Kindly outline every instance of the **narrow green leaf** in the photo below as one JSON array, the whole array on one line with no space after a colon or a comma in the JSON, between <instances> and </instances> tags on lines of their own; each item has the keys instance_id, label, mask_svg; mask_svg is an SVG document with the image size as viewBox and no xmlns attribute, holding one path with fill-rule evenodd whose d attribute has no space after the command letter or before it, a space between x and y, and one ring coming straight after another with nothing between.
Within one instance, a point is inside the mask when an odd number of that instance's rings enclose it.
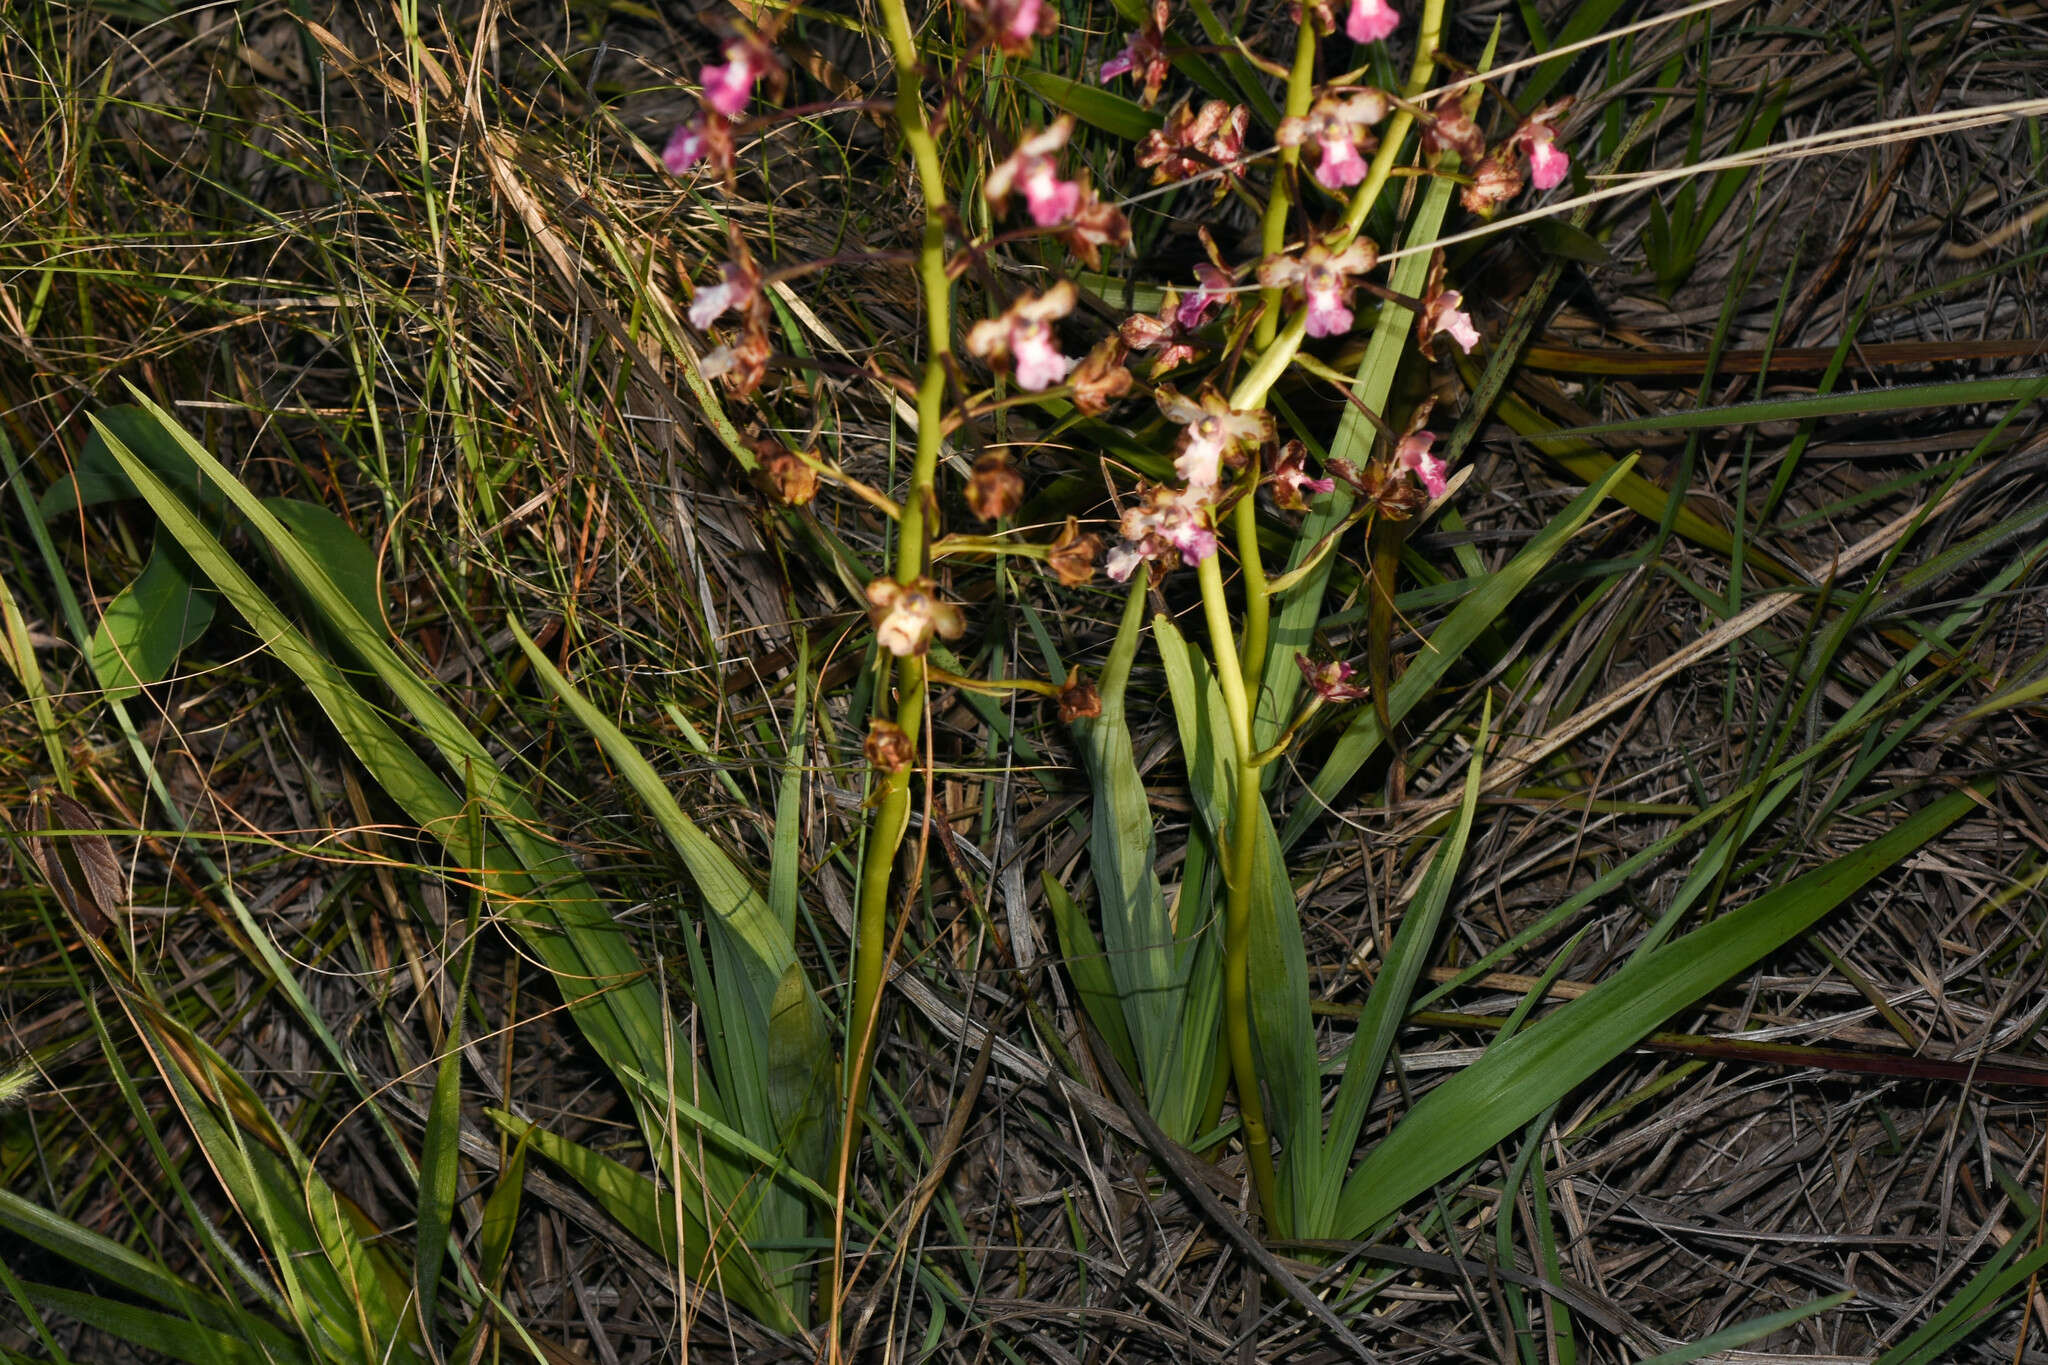
<instances>
[{"instance_id":1,"label":"narrow green leaf","mask_svg":"<svg viewBox=\"0 0 2048 1365\"><path fill-rule=\"evenodd\" d=\"M1788 1309L1773 1313L1721 1330L1690 1344L1670 1350L1644 1360L1639 1365L1687 1365L1708 1355L1730 1351L1763 1339L1809 1318L1843 1305L1856 1297L1855 1291L1843 1291Z\"/></svg>"},{"instance_id":2,"label":"narrow green leaf","mask_svg":"<svg viewBox=\"0 0 2048 1365\"><path fill-rule=\"evenodd\" d=\"M248 1335L214 1328L186 1319L93 1294L28 1281L22 1286L29 1298L37 1304L142 1349L194 1365L274 1365L307 1359L303 1352L289 1337L272 1329Z\"/></svg>"},{"instance_id":3,"label":"narrow green leaf","mask_svg":"<svg viewBox=\"0 0 2048 1365\"><path fill-rule=\"evenodd\" d=\"M1343 1237L1358 1237L1597 1072L1663 1021L1810 927L1872 879L1902 860L1977 806L1974 794L1964 790L1935 801L1865 847L1783 885L1625 967L1593 990L1490 1049L1482 1059L1432 1090L1358 1166L1344 1186L1337 1223Z\"/></svg>"},{"instance_id":4,"label":"narrow green leaf","mask_svg":"<svg viewBox=\"0 0 2048 1365\"><path fill-rule=\"evenodd\" d=\"M1052 915L1063 962L1091 1021L1111 1051L1112 1057L1126 1076L1141 1075L1126 1024L1125 1014L1104 955L1084 912L1048 869L1041 870L1041 880Z\"/></svg>"},{"instance_id":5,"label":"narrow green leaf","mask_svg":"<svg viewBox=\"0 0 2048 1365\"><path fill-rule=\"evenodd\" d=\"M2020 376L1886 387L1811 397L1767 399L1585 425L1553 432L1555 437L1572 438L1619 432L1674 431L1720 428L1766 422L1835 417L1862 417L1878 413L1992 403L2029 402L2048 390L2048 374L2034 373Z\"/></svg>"},{"instance_id":6,"label":"narrow green leaf","mask_svg":"<svg viewBox=\"0 0 2048 1365\"><path fill-rule=\"evenodd\" d=\"M452 1009L422 1142L416 1214L417 1233L413 1282L424 1332L433 1333L440 1281L453 1216L459 1166L461 1111L461 993L457 994L457 1009Z\"/></svg>"},{"instance_id":7,"label":"narrow green leaf","mask_svg":"<svg viewBox=\"0 0 2048 1365\"><path fill-rule=\"evenodd\" d=\"M1422 882L1404 914L1363 1006L1322 1142L1323 1156L1315 1188L1303 1191L1298 1205L1303 1237L1336 1236L1336 1215L1344 1181L1372 1098L1433 947L1461 865L1477 807L1491 718L1491 696L1487 698L1468 767L1461 804L1451 829L1440 839Z\"/></svg>"}]
</instances>

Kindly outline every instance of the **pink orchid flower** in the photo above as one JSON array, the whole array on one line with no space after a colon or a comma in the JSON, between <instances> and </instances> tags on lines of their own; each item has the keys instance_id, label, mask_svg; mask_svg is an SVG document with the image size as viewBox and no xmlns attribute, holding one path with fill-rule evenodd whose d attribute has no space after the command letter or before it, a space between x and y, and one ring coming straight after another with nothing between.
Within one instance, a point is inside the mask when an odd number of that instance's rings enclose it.
<instances>
[{"instance_id":1,"label":"pink orchid flower","mask_svg":"<svg viewBox=\"0 0 2048 1365\"><path fill-rule=\"evenodd\" d=\"M1425 430L1416 430L1403 437L1396 448L1395 459L1397 466L1414 474L1432 498L1442 498L1446 492L1448 465L1430 452L1436 437L1435 433Z\"/></svg>"},{"instance_id":2,"label":"pink orchid flower","mask_svg":"<svg viewBox=\"0 0 2048 1365\"><path fill-rule=\"evenodd\" d=\"M1276 504L1286 511L1306 511L1305 493L1323 494L1334 490L1333 478L1314 478L1309 476L1306 467L1306 448L1301 441L1293 440L1286 443L1275 462L1268 480Z\"/></svg>"},{"instance_id":3,"label":"pink orchid flower","mask_svg":"<svg viewBox=\"0 0 2048 1365\"><path fill-rule=\"evenodd\" d=\"M1314 175L1319 183L1332 190L1348 188L1363 181L1369 170L1363 154L1378 145L1370 128L1385 119L1391 106L1384 92L1369 87L1343 99L1328 97L1317 100L1306 115L1284 120L1276 131L1276 141L1285 148L1313 142L1319 155Z\"/></svg>"},{"instance_id":4,"label":"pink orchid flower","mask_svg":"<svg viewBox=\"0 0 2048 1365\"><path fill-rule=\"evenodd\" d=\"M1077 295L1071 282L1062 281L1044 294L1020 298L1002 315L975 323L967 335L967 349L974 355L992 361L1007 361L1013 368L1020 388L1036 393L1063 381L1076 362L1062 354L1051 323L1073 311Z\"/></svg>"},{"instance_id":5,"label":"pink orchid flower","mask_svg":"<svg viewBox=\"0 0 2048 1365\"><path fill-rule=\"evenodd\" d=\"M1348 663L1341 661L1317 663L1305 655L1296 655L1296 661L1306 684L1317 698L1326 703L1339 703L1365 699L1369 694L1367 687L1349 682L1355 671Z\"/></svg>"},{"instance_id":6,"label":"pink orchid flower","mask_svg":"<svg viewBox=\"0 0 2048 1365\"><path fill-rule=\"evenodd\" d=\"M688 317L692 326L703 330L729 310L744 310L758 294L760 274L748 264L730 261L723 265L721 283L701 289L688 310Z\"/></svg>"},{"instance_id":7,"label":"pink orchid flower","mask_svg":"<svg viewBox=\"0 0 2048 1365\"><path fill-rule=\"evenodd\" d=\"M1346 33L1353 41L1363 43L1380 41L1390 36L1398 27L1402 16L1385 0L1354 0L1346 21Z\"/></svg>"},{"instance_id":8,"label":"pink orchid flower","mask_svg":"<svg viewBox=\"0 0 2048 1365\"><path fill-rule=\"evenodd\" d=\"M708 147L703 124L698 120L676 126L662 152L663 164L670 174L680 176L704 159Z\"/></svg>"},{"instance_id":9,"label":"pink orchid flower","mask_svg":"<svg viewBox=\"0 0 2048 1365\"><path fill-rule=\"evenodd\" d=\"M1299 289L1307 305L1306 330L1311 337L1341 336L1351 330L1355 318L1348 305L1352 276L1371 271L1378 263L1377 249L1369 239L1356 238L1340 252L1334 252L1320 243L1310 246L1298 257L1279 256L1268 258L1259 268L1259 281L1268 288Z\"/></svg>"},{"instance_id":10,"label":"pink orchid flower","mask_svg":"<svg viewBox=\"0 0 2048 1365\"><path fill-rule=\"evenodd\" d=\"M736 118L743 112L752 96L753 87L770 70L772 59L765 45L743 38L727 44L724 50L725 64L705 66L700 74L704 103L710 109L729 118Z\"/></svg>"},{"instance_id":11,"label":"pink orchid flower","mask_svg":"<svg viewBox=\"0 0 2048 1365\"><path fill-rule=\"evenodd\" d=\"M1209 501L1203 492L1193 488L1178 490L1162 486L1141 487L1139 497L1124 511L1119 525L1122 541L1107 552L1104 570L1113 581L1125 582L1141 562L1164 563L1176 558L1187 567L1195 567L1216 552L1217 540L1209 520Z\"/></svg>"},{"instance_id":12,"label":"pink orchid flower","mask_svg":"<svg viewBox=\"0 0 2048 1365\"><path fill-rule=\"evenodd\" d=\"M1041 227L1051 227L1072 218L1080 205L1081 185L1059 176L1055 156L1066 144L1075 126L1073 116L1063 116L1049 127L1026 138L1012 154L991 171L984 189L985 196L998 211L1005 209L1012 193L1023 193L1032 222Z\"/></svg>"},{"instance_id":13,"label":"pink orchid flower","mask_svg":"<svg viewBox=\"0 0 2048 1365\"><path fill-rule=\"evenodd\" d=\"M1160 387L1157 396L1161 410L1169 419L1186 427L1175 463L1176 471L1187 484L1190 493L1199 493L1211 500L1220 483L1226 457L1266 440L1272 433L1272 416L1262 411L1238 412L1214 389L1204 389L1198 401L1189 399L1169 387Z\"/></svg>"}]
</instances>

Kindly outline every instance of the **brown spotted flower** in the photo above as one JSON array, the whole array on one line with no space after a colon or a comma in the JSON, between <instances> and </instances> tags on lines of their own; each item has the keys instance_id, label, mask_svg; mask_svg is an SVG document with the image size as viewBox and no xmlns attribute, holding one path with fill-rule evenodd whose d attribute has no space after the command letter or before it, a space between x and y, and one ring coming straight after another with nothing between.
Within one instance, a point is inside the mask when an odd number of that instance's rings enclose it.
<instances>
[{"instance_id":1,"label":"brown spotted flower","mask_svg":"<svg viewBox=\"0 0 2048 1365\"><path fill-rule=\"evenodd\" d=\"M1460 291L1444 289L1445 267L1443 252L1439 249L1434 255L1427 278L1422 309L1417 322L1418 341L1425 353L1429 352L1434 337L1439 334L1448 335L1468 355L1480 339L1469 315L1462 310L1463 297Z\"/></svg>"},{"instance_id":2,"label":"brown spotted flower","mask_svg":"<svg viewBox=\"0 0 2048 1365\"><path fill-rule=\"evenodd\" d=\"M964 634L965 620L958 608L938 597L936 584L926 576L907 584L888 578L876 578L867 585L866 594L870 602L870 617L876 631L879 646L896 657L920 656L927 651L934 635L953 640Z\"/></svg>"},{"instance_id":3,"label":"brown spotted flower","mask_svg":"<svg viewBox=\"0 0 2048 1365\"><path fill-rule=\"evenodd\" d=\"M1307 472L1306 449L1304 442L1291 439L1282 446L1267 480L1276 504L1283 509L1298 512L1308 510L1304 493L1327 493L1334 490L1334 480L1330 478L1313 478Z\"/></svg>"},{"instance_id":4,"label":"brown spotted flower","mask_svg":"<svg viewBox=\"0 0 2048 1365\"><path fill-rule=\"evenodd\" d=\"M1104 83L1126 74L1133 75L1139 83L1141 106L1149 110L1156 101L1161 87L1171 68L1165 49L1165 31L1170 19L1170 0L1155 0L1146 23L1134 34L1121 52L1103 63L1098 72L1098 80Z\"/></svg>"},{"instance_id":5,"label":"brown spotted flower","mask_svg":"<svg viewBox=\"0 0 2048 1365\"><path fill-rule=\"evenodd\" d=\"M1318 699L1327 703L1341 703L1364 699L1370 694L1367 687L1349 682L1355 671L1350 664L1342 661L1318 662L1303 654L1296 656L1296 662L1303 675L1304 681Z\"/></svg>"},{"instance_id":6,"label":"brown spotted flower","mask_svg":"<svg viewBox=\"0 0 2048 1365\"><path fill-rule=\"evenodd\" d=\"M1422 132L1422 144L1425 151L1434 156L1454 151L1464 165L1474 165L1484 156L1486 148L1482 134L1472 115L1465 110L1465 92L1454 90L1446 93L1439 99Z\"/></svg>"}]
</instances>

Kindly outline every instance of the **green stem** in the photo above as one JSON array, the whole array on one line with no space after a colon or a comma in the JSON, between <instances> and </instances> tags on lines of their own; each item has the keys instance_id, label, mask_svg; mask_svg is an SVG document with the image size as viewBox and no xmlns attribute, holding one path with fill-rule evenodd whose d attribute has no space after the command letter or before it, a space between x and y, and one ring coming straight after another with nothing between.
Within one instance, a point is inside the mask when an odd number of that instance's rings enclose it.
<instances>
[{"instance_id":1,"label":"green stem","mask_svg":"<svg viewBox=\"0 0 2048 1365\"><path fill-rule=\"evenodd\" d=\"M1261 1209L1268 1226L1276 1225L1277 1204L1271 1143L1252 1044L1249 1008L1249 953L1251 894L1263 797L1253 760L1251 713L1229 616L1219 558L1214 554L1200 563L1198 573L1217 677L1231 726L1235 759L1235 807L1228 835L1223 1001L1227 1045L1247 1152Z\"/></svg>"},{"instance_id":2,"label":"green stem","mask_svg":"<svg viewBox=\"0 0 2048 1365\"><path fill-rule=\"evenodd\" d=\"M945 260L947 201L943 169L922 99L920 54L904 0L879 0L896 70L895 117L915 165L925 213L917 270L927 322L927 356L919 391L916 453L898 527L896 578L912 582L925 573L936 503L933 487L941 445L951 346L950 289ZM860 1141L865 1101L879 1029L880 1006L888 955L888 911L895 863L909 825L912 774L907 770L882 777L863 859L859 889L846 1084L845 1124L838 1155L838 1203L843 1210L850 1182L852 1159ZM879 668L877 708L885 707L892 680L897 694L895 723L915 741L922 735L927 678L923 657L903 658L899 671L885 656ZM831 1358L840 1358L836 1329L842 1287L835 1253L827 1297L835 1326ZM843 1222L835 1221L835 1244L843 1246Z\"/></svg>"},{"instance_id":3,"label":"green stem","mask_svg":"<svg viewBox=\"0 0 2048 1365\"><path fill-rule=\"evenodd\" d=\"M1233 525L1244 582L1245 606L1245 628L1241 659L1248 702L1254 717L1262 700L1263 673L1268 649L1270 613L1270 591L1259 548L1255 497L1248 491L1238 502L1232 512ZM1256 488L1259 471L1255 463L1251 473L1252 489Z\"/></svg>"},{"instance_id":4,"label":"green stem","mask_svg":"<svg viewBox=\"0 0 2048 1365\"><path fill-rule=\"evenodd\" d=\"M1297 145L1281 147L1262 224L1262 251L1268 258L1285 250L1292 199L1291 188L1298 173L1301 148ZM1285 118L1299 118L1306 114L1312 101L1317 38L1313 22L1302 22L1298 28L1297 48L1287 87L1284 111ZM1277 333L1282 302L1282 290L1269 287L1261 292L1262 312L1252 339L1256 348L1269 346Z\"/></svg>"}]
</instances>

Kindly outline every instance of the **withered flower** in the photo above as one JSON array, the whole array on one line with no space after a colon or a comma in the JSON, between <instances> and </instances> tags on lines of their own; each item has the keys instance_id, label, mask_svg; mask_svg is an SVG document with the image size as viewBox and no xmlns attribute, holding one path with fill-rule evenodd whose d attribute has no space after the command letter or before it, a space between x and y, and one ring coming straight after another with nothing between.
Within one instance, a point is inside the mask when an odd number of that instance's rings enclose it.
<instances>
[{"instance_id":1,"label":"withered flower","mask_svg":"<svg viewBox=\"0 0 2048 1365\"><path fill-rule=\"evenodd\" d=\"M817 495L817 473L796 450L775 450L763 459L760 471L760 486L786 508L801 508Z\"/></svg>"},{"instance_id":2,"label":"withered flower","mask_svg":"<svg viewBox=\"0 0 2048 1365\"><path fill-rule=\"evenodd\" d=\"M1153 170L1154 184L1185 180L1212 168L1225 167L1233 174L1244 153L1244 141L1249 125L1249 108L1215 100L1205 103L1197 113L1185 102L1170 113L1164 126L1146 134L1135 156L1139 165ZM1218 194L1225 192L1228 186L1219 181Z\"/></svg>"},{"instance_id":3,"label":"withered flower","mask_svg":"<svg viewBox=\"0 0 2048 1365\"><path fill-rule=\"evenodd\" d=\"M1061 533L1050 545L1045 562L1048 568L1064 587L1086 587L1093 579L1096 562L1101 553L1102 541L1096 534L1080 532L1078 519L1070 514Z\"/></svg>"},{"instance_id":4,"label":"withered flower","mask_svg":"<svg viewBox=\"0 0 2048 1365\"><path fill-rule=\"evenodd\" d=\"M1078 667L1072 667L1061 687L1058 698L1058 716L1063 723L1071 723L1079 719L1098 717L1102 712L1102 698L1093 682L1083 677Z\"/></svg>"},{"instance_id":5,"label":"withered flower","mask_svg":"<svg viewBox=\"0 0 2048 1365\"><path fill-rule=\"evenodd\" d=\"M1077 410L1088 416L1100 415L1131 389L1133 381L1130 371L1123 364L1127 349L1120 335L1112 334L1094 347L1068 377L1072 400Z\"/></svg>"},{"instance_id":6,"label":"withered flower","mask_svg":"<svg viewBox=\"0 0 2048 1365\"><path fill-rule=\"evenodd\" d=\"M1024 495L1024 482L1011 465L1006 453L990 450L978 458L969 477L966 490L966 501L971 511L979 519L992 522L1012 514L1021 503Z\"/></svg>"},{"instance_id":7,"label":"withered flower","mask_svg":"<svg viewBox=\"0 0 2048 1365\"><path fill-rule=\"evenodd\" d=\"M886 719L877 719L872 723L863 745L864 754L869 764L877 770L886 774L896 774L907 770L914 762L915 752L911 738L898 724Z\"/></svg>"}]
</instances>

